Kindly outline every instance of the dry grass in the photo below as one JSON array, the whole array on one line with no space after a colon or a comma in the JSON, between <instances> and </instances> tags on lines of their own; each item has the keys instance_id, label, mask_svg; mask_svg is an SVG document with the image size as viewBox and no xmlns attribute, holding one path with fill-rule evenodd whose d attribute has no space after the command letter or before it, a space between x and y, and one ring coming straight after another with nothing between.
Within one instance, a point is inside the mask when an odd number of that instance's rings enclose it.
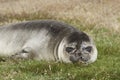
<instances>
[{"instance_id":1,"label":"dry grass","mask_svg":"<svg viewBox=\"0 0 120 80\"><path fill-rule=\"evenodd\" d=\"M120 24L120 22L118 20L120 17L120 1L118 0L50 0L52 1L48 0L0 0L0 21L3 22L7 21L8 22L15 22L17 16L17 20L22 17L25 17L25 21L26 19L27 18L32 19L51 18L49 19L68 20L66 19L73 20L77 20L81 24L85 26L94 25L96 27L104 27L111 28L115 30L119 30ZM33 18L32 18L33 16L37 16Z\"/></svg>"}]
</instances>

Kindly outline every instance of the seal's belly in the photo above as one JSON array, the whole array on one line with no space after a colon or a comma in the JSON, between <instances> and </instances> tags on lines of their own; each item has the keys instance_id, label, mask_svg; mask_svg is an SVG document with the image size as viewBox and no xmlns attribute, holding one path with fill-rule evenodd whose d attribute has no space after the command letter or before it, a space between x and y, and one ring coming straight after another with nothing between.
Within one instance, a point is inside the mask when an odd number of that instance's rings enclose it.
<instances>
[{"instance_id":1,"label":"seal's belly","mask_svg":"<svg viewBox=\"0 0 120 80\"><path fill-rule=\"evenodd\" d=\"M48 61L50 57L50 59L54 59L54 56L52 55L54 55L52 50L50 49L52 48L49 48L50 41L51 37L48 33L48 31L44 30L43 30L38 34L37 34L33 37L27 41L23 47L23 48L28 47L32 47L30 48L34 49L35 52L38 56L35 58L38 60L44 59L42 60L46 59L47 60L48 58Z\"/></svg>"},{"instance_id":2,"label":"seal's belly","mask_svg":"<svg viewBox=\"0 0 120 80\"><path fill-rule=\"evenodd\" d=\"M0 55L3 56L8 56L13 55L18 52L22 50L22 49L26 47L30 47L34 49L37 54L39 54L39 57L45 58L43 57L46 56L46 53L50 52L48 48L49 41L50 39L50 35L49 35L47 30L40 30L39 32L34 30L32 31L27 31L29 32L22 30L24 31L20 31L20 30L13 32L15 31L11 31L11 32L6 30L6 33L0 32L0 37L3 39L0 39Z\"/></svg>"}]
</instances>

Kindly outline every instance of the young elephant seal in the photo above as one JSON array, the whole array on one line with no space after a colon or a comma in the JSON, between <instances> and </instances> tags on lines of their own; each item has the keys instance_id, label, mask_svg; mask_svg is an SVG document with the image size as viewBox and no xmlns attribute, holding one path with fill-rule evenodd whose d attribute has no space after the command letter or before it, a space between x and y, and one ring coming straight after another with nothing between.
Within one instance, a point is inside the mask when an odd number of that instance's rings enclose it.
<instances>
[{"instance_id":1,"label":"young elephant seal","mask_svg":"<svg viewBox=\"0 0 120 80\"><path fill-rule=\"evenodd\" d=\"M71 62L76 63L74 62L90 63L94 62L97 58L97 51L96 47L91 39L88 35L81 31L80 31L69 25L64 23L51 20L42 20L40 21L33 21L25 22L3 26L0 27L0 38L1 36L0 43L0 55L3 56L11 57L15 58L30 59L42 60L51 61L58 61L67 62L65 63Z\"/></svg>"}]
</instances>

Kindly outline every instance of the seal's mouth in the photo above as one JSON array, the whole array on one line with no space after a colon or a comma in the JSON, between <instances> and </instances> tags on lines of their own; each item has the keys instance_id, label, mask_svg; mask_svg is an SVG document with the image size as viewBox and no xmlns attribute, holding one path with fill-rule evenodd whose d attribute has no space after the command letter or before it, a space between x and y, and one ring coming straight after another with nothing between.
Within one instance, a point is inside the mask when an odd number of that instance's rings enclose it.
<instances>
[{"instance_id":1,"label":"seal's mouth","mask_svg":"<svg viewBox=\"0 0 120 80\"><path fill-rule=\"evenodd\" d=\"M87 64L89 61L89 59L82 57L80 57L70 56L70 61L73 63L78 63Z\"/></svg>"}]
</instances>

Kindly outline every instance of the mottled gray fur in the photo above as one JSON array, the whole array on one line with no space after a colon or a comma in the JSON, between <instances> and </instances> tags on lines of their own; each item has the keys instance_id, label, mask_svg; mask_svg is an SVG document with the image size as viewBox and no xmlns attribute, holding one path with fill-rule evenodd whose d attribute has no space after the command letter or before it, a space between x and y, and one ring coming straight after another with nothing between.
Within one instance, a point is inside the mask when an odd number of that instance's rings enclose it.
<instances>
[{"instance_id":1,"label":"mottled gray fur","mask_svg":"<svg viewBox=\"0 0 120 80\"><path fill-rule=\"evenodd\" d=\"M55 61L72 62L78 62L91 63L95 61L97 57L97 50L93 42L89 36L83 32L80 31L74 28L74 27L64 23L55 21L53 20L38 20L36 21L32 21L24 22L2 26L0 28L0 56L4 56L8 57L19 58L29 59L44 60L51 61L51 60ZM85 51L82 50L84 49Z\"/></svg>"}]
</instances>

